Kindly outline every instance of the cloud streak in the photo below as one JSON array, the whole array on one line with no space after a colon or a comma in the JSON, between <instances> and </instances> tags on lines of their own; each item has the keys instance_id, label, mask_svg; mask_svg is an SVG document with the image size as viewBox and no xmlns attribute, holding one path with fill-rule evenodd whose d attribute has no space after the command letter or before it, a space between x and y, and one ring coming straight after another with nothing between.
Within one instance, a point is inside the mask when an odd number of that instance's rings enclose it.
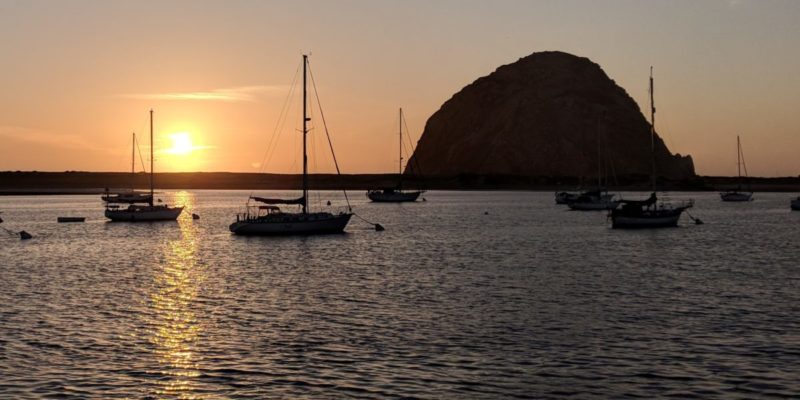
<instances>
[{"instance_id":1,"label":"cloud streak","mask_svg":"<svg viewBox=\"0 0 800 400\"><path fill-rule=\"evenodd\" d=\"M284 91L286 90L284 86L269 86L261 85L259 86L245 86L228 88L216 89L208 91L182 92L155 93L149 94L124 94L117 96L120 97L133 99L150 100L185 101L211 101L234 102L249 102L256 101L259 96Z\"/></svg>"},{"instance_id":2,"label":"cloud streak","mask_svg":"<svg viewBox=\"0 0 800 400\"><path fill-rule=\"evenodd\" d=\"M107 149L100 148L93 143L77 135L50 132L31 128L12 126L0 126L0 138L31 143L39 145L51 146L65 149L74 150L107 151Z\"/></svg>"}]
</instances>

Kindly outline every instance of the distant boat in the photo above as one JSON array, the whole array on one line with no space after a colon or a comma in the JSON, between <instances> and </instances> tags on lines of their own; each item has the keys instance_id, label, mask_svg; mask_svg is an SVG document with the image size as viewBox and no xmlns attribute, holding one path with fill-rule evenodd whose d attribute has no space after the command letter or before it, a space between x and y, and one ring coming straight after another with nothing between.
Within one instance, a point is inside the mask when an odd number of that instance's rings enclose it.
<instances>
[{"instance_id":1,"label":"distant boat","mask_svg":"<svg viewBox=\"0 0 800 400\"><path fill-rule=\"evenodd\" d=\"M171 207L165 204L154 204L154 158L153 125L153 110L150 111L150 190L148 195L137 198L131 198L127 201L123 201L119 198L115 199L106 195L103 196L106 202L105 217L113 221L141 222L148 221L153 221L176 220L183 210L183 207ZM117 203L129 203L128 207L122 208Z\"/></svg>"},{"instance_id":2,"label":"distant boat","mask_svg":"<svg viewBox=\"0 0 800 400\"><path fill-rule=\"evenodd\" d=\"M651 66L650 85L651 127L651 177L652 193L648 199L639 201L629 200L621 200L621 207L611 211L612 228L650 228L673 227L677 226L681 215L685 210L693 206L693 201L683 202L677 205L658 201L656 193L655 148L655 130L654 126L655 120L654 91L652 71Z\"/></svg>"},{"instance_id":3,"label":"distant boat","mask_svg":"<svg viewBox=\"0 0 800 400\"><path fill-rule=\"evenodd\" d=\"M615 195L607 193L607 192L601 189L584 192L579 195L573 200L567 203L570 209L578 211L584 211L613 210L617 208L620 203L620 200L614 200Z\"/></svg>"},{"instance_id":4,"label":"distant boat","mask_svg":"<svg viewBox=\"0 0 800 400\"><path fill-rule=\"evenodd\" d=\"M399 175L397 187L392 188L372 189L367 192L367 197L374 202L390 202L394 203L399 202L415 202L424 191L420 190L412 190L410 191L402 189L403 169L403 154L402 150L403 146L403 126L404 120L402 108L399 111L400 116L399 129Z\"/></svg>"},{"instance_id":5,"label":"distant boat","mask_svg":"<svg viewBox=\"0 0 800 400\"><path fill-rule=\"evenodd\" d=\"M608 192L603 182L603 170L602 166L603 154L601 143L601 137L598 121L597 138L597 189L583 192L573 199L567 202L569 208L578 211L593 211L612 210L616 209L619 204L619 200L614 200L615 195ZM608 180L606 175L606 185Z\"/></svg>"},{"instance_id":6,"label":"distant boat","mask_svg":"<svg viewBox=\"0 0 800 400\"><path fill-rule=\"evenodd\" d=\"M85 221L85 217L57 217L57 222L62 223L66 223L83 222Z\"/></svg>"},{"instance_id":7,"label":"distant boat","mask_svg":"<svg viewBox=\"0 0 800 400\"><path fill-rule=\"evenodd\" d=\"M745 169L745 176L747 176L747 172L739 136L737 134L737 180L738 184L736 189L720 193L721 199L722 201L733 202L740 202L751 201L753 193L750 191L741 191L742 174L740 173L743 165Z\"/></svg>"},{"instance_id":8,"label":"distant boat","mask_svg":"<svg viewBox=\"0 0 800 400\"><path fill-rule=\"evenodd\" d=\"M101 198L104 202L111 203L131 204L138 203L146 203L152 198L149 192L138 192L133 189L135 185L135 162L137 146L136 134L132 132L131 174L132 184L131 189L124 191L110 191L107 187Z\"/></svg>"},{"instance_id":9,"label":"distant boat","mask_svg":"<svg viewBox=\"0 0 800 400\"><path fill-rule=\"evenodd\" d=\"M575 201L580 196L581 192L574 192L563 191L559 192L556 192L554 198L555 196L555 203L565 205Z\"/></svg>"},{"instance_id":10,"label":"distant boat","mask_svg":"<svg viewBox=\"0 0 800 400\"><path fill-rule=\"evenodd\" d=\"M308 179L307 144L308 124L309 120L307 108L307 77L308 59L306 54L302 56L303 69L303 117L302 121L303 147L303 163L302 196L295 199L278 199L249 196L246 212L242 214L237 214L236 219L229 227L230 231L238 235L300 235L338 233L342 233L353 214L349 212L341 212L337 214L326 212L309 213L308 200L309 183ZM276 205L298 205L302 208L300 212L284 212ZM265 204L266 205L250 205L250 200Z\"/></svg>"}]
</instances>

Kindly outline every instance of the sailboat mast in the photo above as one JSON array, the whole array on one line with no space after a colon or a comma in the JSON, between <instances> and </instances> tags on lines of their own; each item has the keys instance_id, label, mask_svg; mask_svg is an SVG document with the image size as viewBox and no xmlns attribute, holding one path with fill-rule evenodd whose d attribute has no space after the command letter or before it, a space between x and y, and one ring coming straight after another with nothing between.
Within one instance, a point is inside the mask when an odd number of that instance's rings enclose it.
<instances>
[{"instance_id":1,"label":"sailboat mast","mask_svg":"<svg viewBox=\"0 0 800 400\"><path fill-rule=\"evenodd\" d=\"M655 138L655 114L656 110L654 104L654 87L653 72L653 68L651 65L649 84L651 116L651 179L652 191L655 192L656 190L656 176L655 153L654 136Z\"/></svg>"},{"instance_id":2,"label":"sailboat mast","mask_svg":"<svg viewBox=\"0 0 800 400\"><path fill-rule=\"evenodd\" d=\"M150 196L149 203L151 207L153 206L154 196L154 152L153 129L153 111L151 108L150 113L150 168L151 166L150 175Z\"/></svg>"},{"instance_id":3,"label":"sailboat mast","mask_svg":"<svg viewBox=\"0 0 800 400\"><path fill-rule=\"evenodd\" d=\"M132 149L131 170L131 191L133 192L135 188L135 160L136 142L135 133L136 132L132 133Z\"/></svg>"},{"instance_id":4,"label":"sailboat mast","mask_svg":"<svg viewBox=\"0 0 800 400\"><path fill-rule=\"evenodd\" d=\"M737 137L737 172L740 183L741 181L741 151L740 138L738 134Z\"/></svg>"},{"instance_id":5,"label":"sailboat mast","mask_svg":"<svg viewBox=\"0 0 800 400\"><path fill-rule=\"evenodd\" d=\"M403 160L402 145L402 134L403 116L402 107L399 110L399 176L398 189L402 189L402 180L403 176L402 165Z\"/></svg>"},{"instance_id":6,"label":"sailboat mast","mask_svg":"<svg viewBox=\"0 0 800 400\"><path fill-rule=\"evenodd\" d=\"M308 186L307 155L306 153L307 137L307 131L308 133L307 123L309 119L307 115L307 63L308 65L307 55L303 54L303 59L303 172L302 193L303 199L302 210L303 214L307 214L308 197L307 199Z\"/></svg>"}]
</instances>

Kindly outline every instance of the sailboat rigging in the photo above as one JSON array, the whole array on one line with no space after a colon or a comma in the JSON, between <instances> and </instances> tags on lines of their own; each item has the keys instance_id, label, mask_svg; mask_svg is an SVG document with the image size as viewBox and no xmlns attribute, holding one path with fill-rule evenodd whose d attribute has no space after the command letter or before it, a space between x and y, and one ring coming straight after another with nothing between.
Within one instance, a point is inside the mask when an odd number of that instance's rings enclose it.
<instances>
[{"instance_id":1,"label":"sailboat rigging","mask_svg":"<svg viewBox=\"0 0 800 400\"><path fill-rule=\"evenodd\" d=\"M659 202L657 196L655 160L655 117L654 94L654 82L651 66L649 84L651 120L650 126L651 142L651 184L652 192L647 200L621 200L622 207L612 210L610 216L612 223L612 228L649 228L676 227L683 211L693 206L693 202L691 201L674 204Z\"/></svg>"},{"instance_id":2,"label":"sailboat rigging","mask_svg":"<svg viewBox=\"0 0 800 400\"><path fill-rule=\"evenodd\" d=\"M414 190L410 191L402 189L403 173L403 127L404 119L402 107L400 108L399 113L399 163L398 182L397 186L392 188L372 189L367 192L367 197L374 202L415 202L424 191L420 190Z\"/></svg>"},{"instance_id":3,"label":"sailboat rigging","mask_svg":"<svg viewBox=\"0 0 800 400\"><path fill-rule=\"evenodd\" d=\"M350 210L336 214L328 212L309 212L308 195L309 187L307 146L308 122L312 119L308 117L307 80L309 63L307 55L302 55L303 70L302 123L303 147L303 162L302 193L301 197L293 199L281 199L249 196L245 212L236 214L236 221L229 225L229 230L233 233L239 235L299 235L337 233L342 233L353 214ZM300 205L300 212L285 212L277 205ZM265 205L251 205L250 200L260 203Z\"/></svg>"},{"instance_id":4,"label":"sailboat rigging","mask_svg":"<svg viewBox=\"0 0 800 400\"><path fill-rule=\"evenodd\" d=\"M721 199L722 201L733 202L738 202L751 201L753 193L750 190L748 184L748 191L741 191L742 187L742 176L741 172L743 165L745 168L745 176L748 176L741 145L740 138L737 134L737 188L735 189L720 193Z\"/></svg>"},{"instance_id":5,"label":"sailboat rigging","mask_svg":"<svg viewBox=\"0 0 800 400\"><path fill-rule=\"evenodd\" d=\"M171 207L165 204L154 205L154 153L153 130L153 110L150 110L150 171L149 180L150 188L149 193L144 194L133 192L130 195L116 196L107 192L102 198L106 202L105 217L113 221L125 221L129 222L152 221L176 220L183 210L183 206L177 207ZM130 205L126 208L121 208L117 203L126 203ZM131 164L133 169L134 162Z\"/></svg>"}]
</instances>

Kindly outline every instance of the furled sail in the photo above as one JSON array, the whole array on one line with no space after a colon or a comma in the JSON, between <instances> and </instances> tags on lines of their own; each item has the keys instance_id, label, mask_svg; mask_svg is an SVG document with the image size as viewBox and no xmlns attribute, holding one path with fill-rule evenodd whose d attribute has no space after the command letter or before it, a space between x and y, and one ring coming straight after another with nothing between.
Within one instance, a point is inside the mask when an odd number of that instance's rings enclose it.
<instances>
[{"instance_id":1,"label":"furled sail","mask_svg":"<svg viewBox=\"0 0 800 400\"><path fill-rule=\"evenodd\" d=\"M306 198L302 197L295 199L280 199L266 198L251 196L250 198L256 201L261 202L267 204L281 204L292 205L290 204L303 205Z\"/></svg>"}]
</instances>

